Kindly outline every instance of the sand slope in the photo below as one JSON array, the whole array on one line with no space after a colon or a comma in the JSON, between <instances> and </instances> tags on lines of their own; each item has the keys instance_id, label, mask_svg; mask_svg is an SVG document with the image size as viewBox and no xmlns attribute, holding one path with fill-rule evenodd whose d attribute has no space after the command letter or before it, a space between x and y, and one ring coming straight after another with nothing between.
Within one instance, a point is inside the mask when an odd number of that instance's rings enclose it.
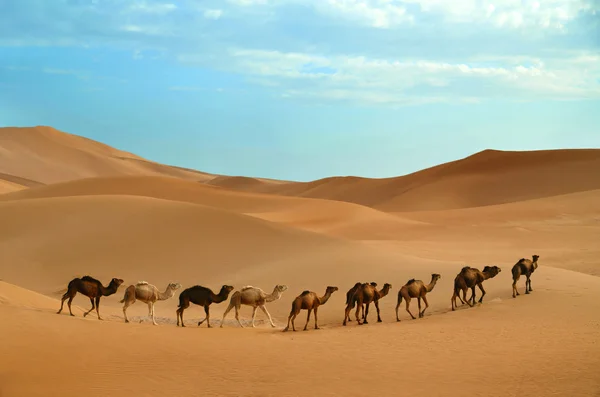
<instances>
[{"instance_id":1,"label":"sand slope","mask_svg":"<svg viewBox=\"0 0 600 397\"><path fill-rule=\"evenodd\" d=\"M55 184L13 193L0 196L0 201L58 197L101 195L124 195L148 197L181 202L200 204L249 215L299 228L355 239L370 239L387 238L392 235L398 237L407 230L406 225L417 225L422 223L378 211L371 208L350 203L328 200L300 198L263 194L240 192L170 177L144 177L91 178Z\"/></svg>"},{"instance_id":2,"label":"sand slope","mask_svg":"<svg viewBox=\"0 0 600 397\"><path fill-rule=\"evenodd\" d=\"M375 179L354 177L332 177L305 183L271 185L257 184L238 184L238 189L295 196L321 198L353 202L386 211L408 211L453 209L505 203L595 189L600 189L600 150L594 149L576 150L554 150L522 152L509 152L489 150L475 154L464 159L444 164L408 175L394 178ZM232 188L237 188L233 183L222 181L222 185Z\"/></svg>"},{"instance_id":3,"label":"sand slope","mask_svg":"<svg viewBox=\"0 0 600 397\"><path fill-rule=\"evenodd\" d=\"M13 127L0 128L0 172L9 174L43 183L52 183L88 177L127 175L169 175L187 179L200 180L212 178L210 175L196 171L159 164L89 139L59 131L50 127L40 126L36 127L19 128Z\"/></svg>"}]
</instances>

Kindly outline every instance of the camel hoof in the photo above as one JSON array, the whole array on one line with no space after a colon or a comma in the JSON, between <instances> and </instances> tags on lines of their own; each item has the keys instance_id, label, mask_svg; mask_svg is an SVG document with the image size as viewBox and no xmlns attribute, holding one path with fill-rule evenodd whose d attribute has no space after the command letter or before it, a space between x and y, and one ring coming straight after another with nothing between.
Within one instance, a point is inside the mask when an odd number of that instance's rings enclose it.
<instances>
[{"instance_id":1,"label":"camel hoof","mask_svg":"<svg viewBox=\"0 0 600 397\"><path fill-rule=\"evenodd\" d=\"M87 313L85 313L84 312L83 317L85 317L89 314ZM73 316L73 314L70 315Z\"/></svg>"},{"instance_id":2,"label":"camel hoof","mask_svg":"<svg viewBox=\"0 0 600 397\"><path fill-rule=\"evenodd\" d=\"M76 315L73 314L71 314L69 315L74 317Z\"/></svg>"},{"instance_id":3,"label":"camel hoof","mask_svg":"<svg viewBox=\"0 0 600 397\"><path fill-rule=\"evenodd\" d=\"M125 323L129 323L129 320L125 320Z\"/></svg>"},{"instance_id":4,"label":"camel hoof","mask_svg":"<svg viewBox=\"0 0 600 397\"><path fill-rule=\"evenodd\" d=\"M380 323L383 321L380 319L378 319L377 322Z\"/></svg>"},{"instance_id":5,"label":"camel hoof","mask_svg":"<svg viewBox=\"0 0 600 397\"><path fill-rule=\"evenodd\" d=\"M313 328L316 330L320 330L320 328L318 327Z\"/></svg>"}]
</instances>

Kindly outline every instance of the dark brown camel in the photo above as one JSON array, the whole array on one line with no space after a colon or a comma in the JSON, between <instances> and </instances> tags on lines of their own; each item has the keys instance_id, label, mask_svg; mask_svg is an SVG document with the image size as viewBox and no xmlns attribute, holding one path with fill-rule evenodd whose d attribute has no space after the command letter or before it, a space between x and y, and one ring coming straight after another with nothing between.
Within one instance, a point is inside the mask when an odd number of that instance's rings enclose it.
<instances>
[{"instance_id":1,"label":"dark brown camel","mask_svg":"<svg viewBox=\"0 0 600 397\"><path fill-rule=\"evenodd\" d=\"M351 304L353 309L355 304L355 300L351 300L356 292L363 284L364 283L357 282L351 289L347 291L346 298L346 305ZM372 282L371 281L371 285L376 287L378 283ZM348 315L347 321L352 321L352 320ZM363 309L362 315L363 321L364 319L364 311Z\"/></svg>"},{"instance_id":2,"label":"dark brown camel","mask_svg":"<svg viewBox=\"0 0 600 397\"><path fill-rule=\"evenodd\" d=\"M328 286L323 297L319 297L316 293L308 290L303 291L300 295L296 297L292 303L292 307L288 319L287 325L283 331L284 332L288 331L291 323L293 331L296 331L294 324L295 319L301 310L308 310L307 321L303 330L306 331L310 318L311 313L314 309L315 325L314 329L319 329L318 324L318 319L317 314L319 306L324 305L329 299L334 292L338 290L338 287L332 286Z\"/></svg>"},{"instance_id":3,"label":"dark brown camel","mask_svg":"<svg viewBox=\"0 0 600 397\"><path fill-rule=\"evenodd\" d=\"M212 328L209 318L209 306L213 303L220 303L226 300L231 292L234 288L233 286L225 285L222 286L220 292L216 295L208 288L198 285L186 289L180 293L178 309L176 310L177 318L177 326L180 326L180 317L181 319L181 326L185 327L183 320L183 311L190 306L190 302L204 307L206 318L198 322L198 327L205 321L207 321L208 328Z\"/></svg>"},{"instance_id":4,"label":"dark brown camel","mask_svg":"<svg viewBox=\"0 0 600 397\"><path fill-rule=\"evenodd\" d=\"M343 325L346 325L346 321L350 317L349 313L356 303L357 306L355 315L358 325L368 324L367 320L370 303L374 303L377 311L378 322L382 322L380 315L379 300L386 296L392 287L392 285L386 282L381 290L377 291L375 282L370 284L364 283L358 288L356 290L349 303L347 303ZM359 316L359 312L362 308L363 312L363 320L361 323ZM366 305L366 310L364 306L364 305Z\"/></svg>"},{"instance_id":5,"label":"dark brown camel","mask_svg":"<svg viewBox=\"0 0 600 397\"><path fill-rule=\"evenodd\" d=\"M475 304L475 287L478 286L482 293L482 295L478 302L482 304L483 298L486 293L482 285L483 281L496 276L502 270L497 266L485 266L482 272L478 268L473 268L466 266L462 268L460 273L455 278L453 295L451 299L452 309L454 312L456 305L456 298L459 298L463 304L466 303L471 307ZM472 290L472 296L467 300L466 295L469 288ZM460 291L462 290L464 299L460 299Z\"/></svg>"},{"instance_id":6,"label":"dark brown camel","mask_svg":"<svg viewBox=\"0 0 600 397\"><path fill-rule=\"evenodd\" d=\"M101 282L89 276L84 276L81 278L75 278L69 282L67 292L62 297L61 306L57 313L58 315L62 312L64 301L68 299L68 307L71 316L74 316L71 309L71 303L78 292L90 298L92 306L90 310L84 313L84 317L88 315L92 310L96 309L99 320L102 320L99 313L99 304L101 296L109 296L117 292L119 286L123 283L123 279L113 278L107 287L102 286Z\"/></svg>"},{"instance_id":7,"label":"dark brown camel","mask_svg":"<svg viewBox=\"0 0 600 397\"><path fill-rule=\"evenodd\" d=\"M403 299L406 301L406 311L411 315L412 319L416 319L409 309L411 298L418 298L419 319L423 317L426 309L429 307L426 295L433 290L437 282L441 278L440 274L433 273L431 276L431 281L427 286L420 280L411 279L399 290L396 309L396 313L397 321L400 321L398 311ZM425 302L426 307L421 311L421 299Z\"/></svg>"},{"instance_id":8,"label":"dark brown camel","mask_svg":"<svg viewBox=\"0 0 600 397\"><path fill-rule=\"evenodd\" d=\"M513 282L512 286L513 290L513 299L519 294L516 285L521 275L526 275L525 294L528 294L532 291L531 286L531 282L530 278L532 274L538 267L538 263L539 255L533 255L531 260L524 258L522 258L513 266L512 271Z\"/></svg>"}]
</instances>

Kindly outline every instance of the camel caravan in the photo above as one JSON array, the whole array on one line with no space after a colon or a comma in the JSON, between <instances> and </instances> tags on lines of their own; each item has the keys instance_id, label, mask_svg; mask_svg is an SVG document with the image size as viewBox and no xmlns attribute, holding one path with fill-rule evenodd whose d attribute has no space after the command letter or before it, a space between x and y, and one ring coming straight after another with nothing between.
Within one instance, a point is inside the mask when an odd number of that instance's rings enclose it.
<instances>
[{"instance_id":1,"label":"camel caravan","mask_svg":"<svg viewBox=\"0 0 600 397\"><path fill-rule=\"evenodd\" d=\"M272 328L276 327L265 304L280 300L288 285L277 284L270 294L260 288L252 286L245 286L232 294L234 287L230 285L223 285L217 294L207 287L196 285L183 290L179 295L179 303L176 310L177 326L185 327L182 314L192 303L204 307L205 318L197 322L198 327L205 322L211 329L209 308L212 303L218 304L229 299L229 304L223 315L220 326L223 327L226 316L235 308L235 318L240 327L244 328L238 316L242 305L253 308L251 326L255 328L255 319L258 308L264 313ZM367 320L371 303L375 306L377 313L377 322L382 322L379 305L379 301L389 294L393 284L385 283L380 290L375 282L357 283L346 292L343 327L351 320L350 312L355 308L355 318L358 325L368 324ZM472 308L475 304L477 286L482 293L477 303L482 303L486 292L483 286L483 282L498 275L502 270L497 266L486 266L481 270L466 265L455 277L450 309L454 311L457 307L456 299ZM92 307L82 315L85 317L95 309L99 320L103 320L99 312L100 297L114 295L124 281L114 277L105 288L99 280L89 276L72 279L68 284L66 293L62 296L60 308L56 314L61 314L66 299L70 315L74 316L71 310L71 304L77 293L87 296L90 300ZM170 299L182 287L180 283L169 283L163 292L153 285L145 281L140 281L134 285L129 285L126 289L122 300L124 321L129 324L126 309L138 300L148 305L148 316L155 326L154 306L156 302ZM399 309L404 299L406 311L413 320L417 319L410 310L410 301L416 297L418 305L418 318L422 318L429 305L427 296L434 288L441 275L434 272L428 285L421 280L411 279L398 290L396 310L396 321L400 323ZM292 301L291 309L284 332L291 328L296 331L294 320L302 310L307 310L307 319L303 330L307 331L312 313L314 316L314 329L320 329L318 325L318 310L320 306L326 304L338 287L329 285L322 296L313 291L305 290ZM525 276L525 294L532 292L531 277L538 266L539 255L533 255L532 259L522 258L512 266L512 297L516 298L519 294L517 284L521 276ZM426 305L421 311L421 300ZM467 293L470 288L471 296L467 299Z\"/></svg>"}]
</instances>

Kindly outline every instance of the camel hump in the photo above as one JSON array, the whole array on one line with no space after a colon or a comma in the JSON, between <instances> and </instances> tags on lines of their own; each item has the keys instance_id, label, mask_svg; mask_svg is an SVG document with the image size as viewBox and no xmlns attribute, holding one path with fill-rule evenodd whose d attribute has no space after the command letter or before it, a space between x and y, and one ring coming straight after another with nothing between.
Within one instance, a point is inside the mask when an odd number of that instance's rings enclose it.
<instances>
[{"instance_id":1,"label":"camel hump","mask_svg":"<svg viewBox=\"0 0 600 397\"><path fill-rule=\"evenodd\" d=\"M90 276L88 276L86 275L81 278L82 281L86 281L91 282L98 283L100 282L96 279Z\"/></svg>"},{"instance_id":2,"label":"camel hump","mask_svg":"<svg viewBox=\"0 0 600 397\"><path fill-rule=\"evenodd\" d=\"M245 286L241 288L241 291L250 290L248 289L253 289L254 287L249 285L247 286Z\"/></svg>"},{"instance_id":3,"label":"camel hump","mask_svg":"<svg viewBox=\"0 0 600 397\"><path fill-rule=\"evenodd\" d=\"M409 280L408 281L406 284L407 285L409 285L415 282L416 280L413 278Z\"/></svg>"},{"instance_id":4,"label":"camel hump","mask_svg":"<svg viewBox=\"0 0 600 397\"><path fill-rule=\"evenodd\" d=\"M304 290L301 294L301 296L304 296L310 293L310 291L308 290Z\"/></svg>"},{"instance_id":5,"label":"camel hump","mask_svg":"<svg viewBox=\"0 0 600 397\"><path fill-rule=\"evenodd\" d=\"M149 283L145 281L141 281L137 282L137 285L148 285Z\"/></svg>"}]
</instances>

